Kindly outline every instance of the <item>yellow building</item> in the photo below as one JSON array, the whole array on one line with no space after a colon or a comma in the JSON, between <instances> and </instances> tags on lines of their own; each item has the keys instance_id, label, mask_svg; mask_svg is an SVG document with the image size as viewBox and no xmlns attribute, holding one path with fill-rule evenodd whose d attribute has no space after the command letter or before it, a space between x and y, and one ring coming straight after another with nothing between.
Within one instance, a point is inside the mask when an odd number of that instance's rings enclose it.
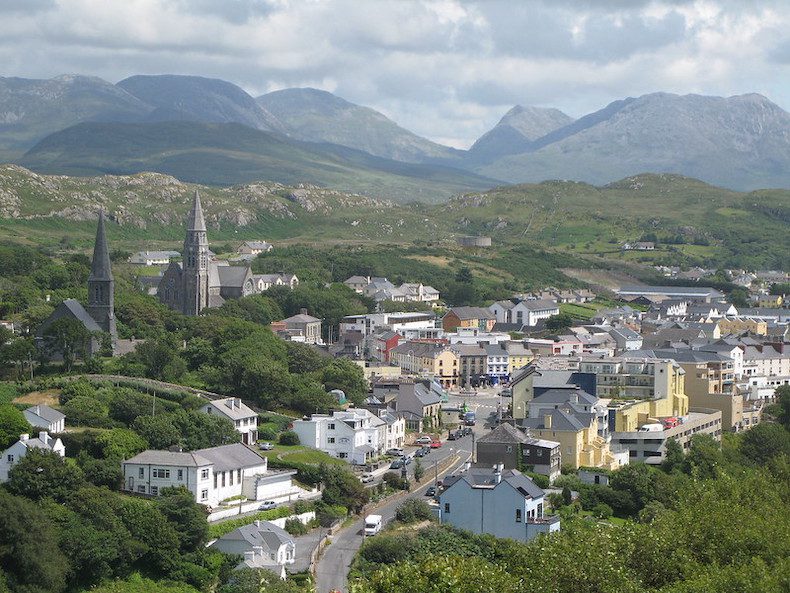
<instances>
[{"instance_id":1,"label":"yellow building","mask_svg":"<svg viewBox=\"0 0 790 593\"><path fill-rule=\"evenodd\" d=\"M752 298L753 306L760 308L777 308L781 307L784 301L782 295L760 294Z\"/></svg>"},{"instance_id":2,"label":"yellow building","mask_svg":"<svg viewBox=\"0 0 790 593\"><path fill-rule=\"evenodd\" d=\"M458 356L444 344L417 342L406 342L397 346L390 351L390 361L400 367L404 371L414 374L432 376L446 389L457 387L460 374L460 364Z\"/></svg>"},{"instance_id":3,"label":"yellow building","mask_svg":"<svg viewBox=\"0 0 790 593\"><path fill-rule=\"evenodd\" d=\"M527 366L535 357L532 351L524 346L521 342L505 342L504 347L508 354L508 373L511 378L513 377L515 372Z\"/></svg>"},{"instance_id":4,"label":"yellow building","mask_svg":"<svg viewBox=\"0 0 790 593\"><path fill-rule=\"evenodd\" d=\"M557 442L561 444L561 463L576 468L583 467L598 467L613 470L628 462L627 456L613 455L606 440L599 435L597 417L593 414L577 414L568 406L561 406L556 409L544 411L539 417L525 419L520 421L521 426L527 429L530 436Z\"/></svg>"},{"instance_id":5,"label":"yellow building","mask_svg":"<svg viewBox=\"0 0 790 593\"><path fill-rule=\"evenodd\" d=\"M767 335L768 329L767 322L751 319L732 319L724 318L717 321L720 331L723 335L743 333L747 331L758 335Z\"/></svg>"}]
</instances>

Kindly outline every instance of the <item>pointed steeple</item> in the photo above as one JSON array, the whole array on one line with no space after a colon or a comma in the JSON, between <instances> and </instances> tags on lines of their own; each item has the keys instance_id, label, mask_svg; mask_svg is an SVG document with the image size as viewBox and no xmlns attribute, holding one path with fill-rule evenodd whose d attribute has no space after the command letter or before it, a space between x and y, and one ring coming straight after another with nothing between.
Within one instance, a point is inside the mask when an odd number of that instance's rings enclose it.
<instances>
[{"instance_id":1,"label":"pointed steeple","mask_svg":"<svg viewBox=\"0 0 790 593\"><path fill-rule=\"evenodd\" d=\"M100 209L97 230L94 248L91 272L89 276L89 281L94 280L113 280L108 244L105 233L104 211Z\"/></svg>"},{"instance_id":2,"label":"pointed steeple","mask_svg":"<svg viewBox=\"0 0 790 593\"><path fill-rule=\"evenodd\" d=\"M201 203L198 190L195 190L193 204L192 208L189 214L187 228L188 231L206 231L206 227Z\"/></svg>"}]
</instances>

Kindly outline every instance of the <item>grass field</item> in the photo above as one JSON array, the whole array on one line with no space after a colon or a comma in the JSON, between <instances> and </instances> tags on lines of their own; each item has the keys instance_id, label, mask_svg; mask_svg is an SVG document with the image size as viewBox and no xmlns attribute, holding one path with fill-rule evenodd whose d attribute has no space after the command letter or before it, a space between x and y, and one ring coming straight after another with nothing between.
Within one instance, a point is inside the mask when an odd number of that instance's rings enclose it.
<instances>
[{"instance_id":1,"label":"grass field","mask_svg":"<svg viewBox=\"0 0 790 593\"><path fill-rule=\"evenodd\" d=\"M300 445L288 446L276 444L273 450L259 452L264 456L268 458L279 458L285 461L299 463L314 464L316 465L322 463L344 465L344 461L333 457L323 452Z\"/></svg>"}]
</instances>

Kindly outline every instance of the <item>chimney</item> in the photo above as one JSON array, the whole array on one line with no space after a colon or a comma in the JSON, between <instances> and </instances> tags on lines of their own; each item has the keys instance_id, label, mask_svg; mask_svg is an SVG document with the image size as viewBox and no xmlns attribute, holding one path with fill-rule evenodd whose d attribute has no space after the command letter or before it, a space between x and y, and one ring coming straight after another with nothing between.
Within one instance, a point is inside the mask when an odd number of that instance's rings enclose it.
<instances>
[{"instance_id":1,"label":"chimney","mask_svg":"<svg viewBox=\"0 0 790 593\"><path fill-rule=\"evenodd\" d=\"M573 391L570 398L570 402L573 404L578 404L579 400L579 398L578 391Z\"/></svg>"},{"instance_id":2,"label":"chimney","mask_svg":"<svg viewBox=\"0 0 790 593\"><path fill-rule=\"evenodd\" d=\"M39 440L41 440L44 444L48 444L50 437L47 431L40 431L38 437L39 435Z\"/></svg>"},{"instance_id":3,"label":"chimney","mask_svg":"<svg viewBox=\"0 0 790 593\"><path fill-rule=\"evenodd\" d=\"M22 435L21 433L19 440L23 442L28 441L29 439L29 434L25 433L23 433Z\"/></svg>"},{"instance_id":4,"label":"chimney","mask_svg":"<svg viewBox=\"0 0 790 593\"><path fill-rule=\"evenodd\" d=\"M300 310L300 314L305 315L308 313L306 308L301 308Z\"/></svg>"},{"instance_id":5,"label":"chimney","mask_svg":"<svg viewBox=\"0 0 790 593\"><path fill-rule=\"evenodd\" d=\"M497 484L501 483L502 476L502 472L504 468L504 464L500 463L494 464L494 483Z\"/></svg>"},{"instance_id":6,"label":"chimney","mask_svg":"<svg viewBox=\"0 0 790 593\"><path fill-rule=\"evenodd\" d=\"M545 414L544 417L544 426L547 430L548 429L552 428L552 418L550 414Z\"/></svg>"}]
</instances>

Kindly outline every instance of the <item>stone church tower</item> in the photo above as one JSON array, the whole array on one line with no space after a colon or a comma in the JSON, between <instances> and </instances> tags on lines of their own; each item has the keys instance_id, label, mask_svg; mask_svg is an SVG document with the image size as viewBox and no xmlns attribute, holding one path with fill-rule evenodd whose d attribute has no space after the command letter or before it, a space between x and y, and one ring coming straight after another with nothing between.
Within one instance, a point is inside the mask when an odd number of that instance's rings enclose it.
<instances>
[{"instance_id":1,"label":"stone church tower","mask_svg":"<svg viewBox=\"0 0 790 593\"><path fill-rule=\"evenodd\" d=\"M202 310L209 306L209 248L206 227L198 190L195 190L193 205L188 218L183 254L182 292L183 298L182 313L189 316L199 315Z\"/></svg>"},{"instance_id":2,"label":"stone church tower","mask_svg":"<svg viewBox=\"0 0 790 593\"><path fill-rule=\"evenodd\" d=\"M108 243L106 239L105 228L104 212L100 210L94 249L91 271L88 278L88 305L86 310L104 332L109 333L114 344L117 338L116 320L114 314L114 279L112 274Z\"/></svg>"}]
</instances>

